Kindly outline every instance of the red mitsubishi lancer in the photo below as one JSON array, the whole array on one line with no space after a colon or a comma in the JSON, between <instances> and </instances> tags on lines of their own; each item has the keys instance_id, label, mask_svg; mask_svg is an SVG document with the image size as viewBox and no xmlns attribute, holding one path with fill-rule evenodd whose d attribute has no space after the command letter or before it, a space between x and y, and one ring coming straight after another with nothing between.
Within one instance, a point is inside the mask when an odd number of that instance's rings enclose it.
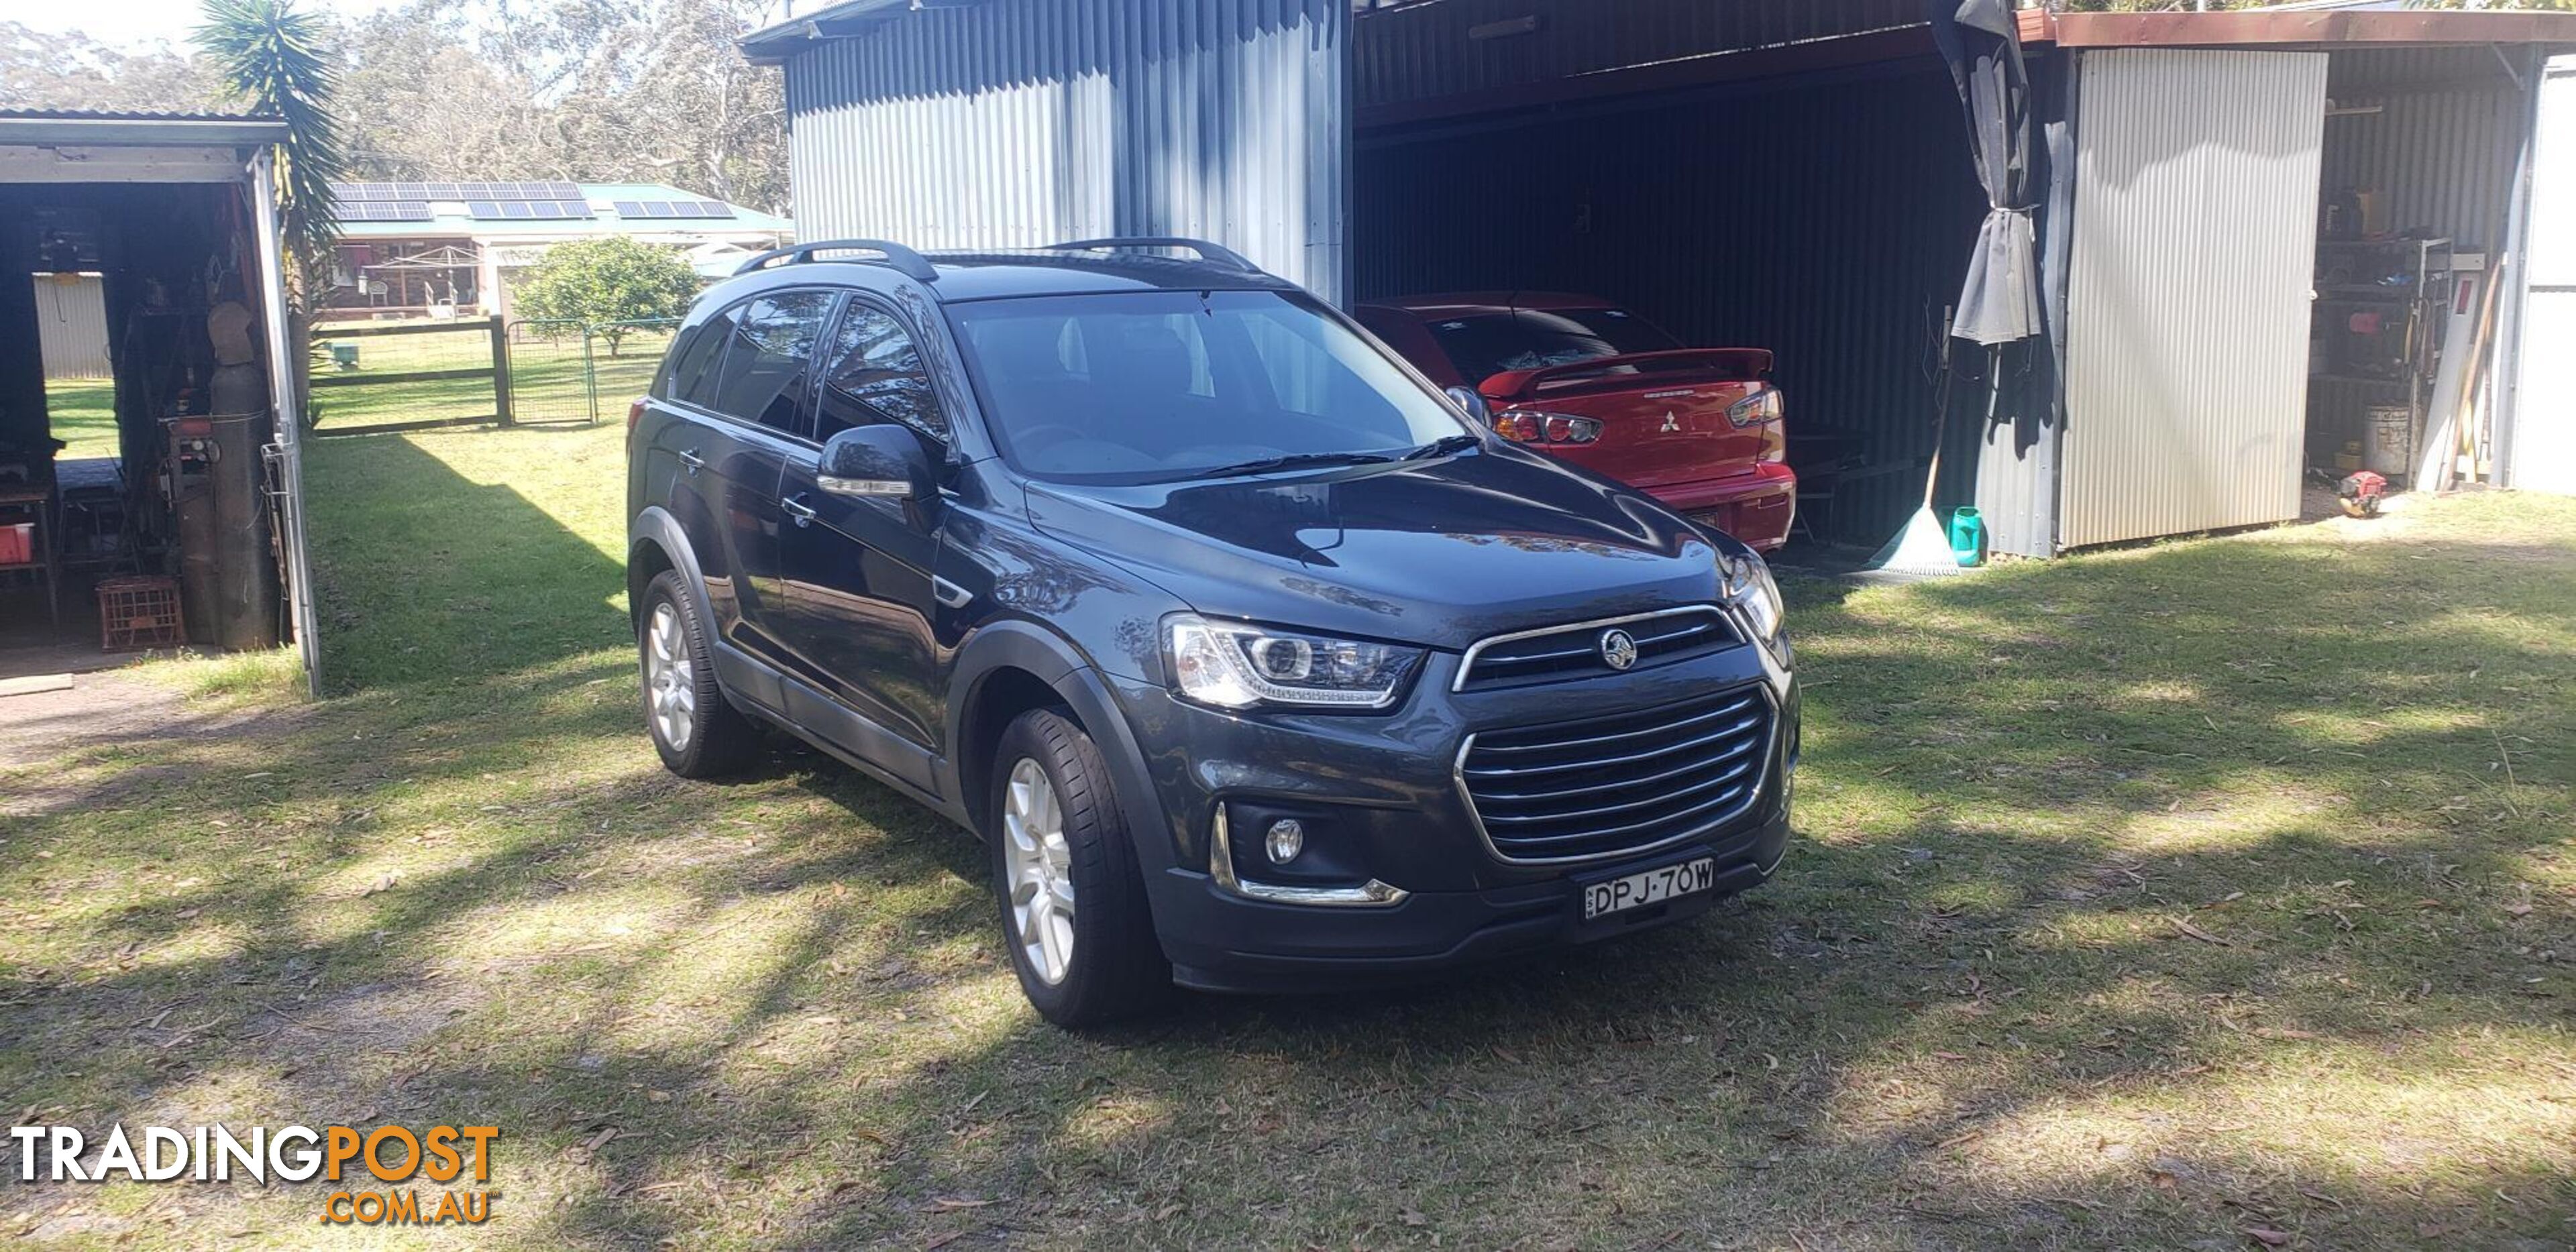
<instances>
[{"instance_id":1,"label":"red mitsubishi lancer","mask_svg":"<svg viewBox=\"0 0 2576 1252\"><path fill-rule=\"evenodd\" d=\"M1486 400L1496 432L1642 490L1672 509L1766 551L1786 543L1795 511L1796 477L1787 464L1781 392L1768 381L1774 354L1764 349L1690 349L1644 319L1597 297L1533 292L1486 292L1406 297L1363 304L1355 312L1362 323L1444 387L1470 386Z\"/></svg>"}]
</instances>

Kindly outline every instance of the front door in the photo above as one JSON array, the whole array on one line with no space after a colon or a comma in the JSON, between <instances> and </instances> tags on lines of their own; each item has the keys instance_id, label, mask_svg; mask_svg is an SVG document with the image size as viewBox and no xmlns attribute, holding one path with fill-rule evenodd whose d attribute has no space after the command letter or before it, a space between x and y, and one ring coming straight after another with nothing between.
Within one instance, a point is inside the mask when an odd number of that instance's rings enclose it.
<instances>
[{"instance_id":1,"label":"front door","mask_svg":"<svg viewBox=\"0 0 2576 1252\"><path fill-rule=\"evenodd\" d=\"M934 575L940 501L832 495L817 486L818 459L811 451L789 458L780 492L788 522L780 534L788 604L783 638L805 672L873 726L851 727L856 738L893 738L842 745L921 785L929 785L928 762L945 731L944 694L938 687L942 657L933 629L937 606ZM908 327L890 311L854 296L823 351L816 398L816 442L855 426L893 423L920 438L935 465L946 459L948 422Z\"/></svg>"}]
</instances>

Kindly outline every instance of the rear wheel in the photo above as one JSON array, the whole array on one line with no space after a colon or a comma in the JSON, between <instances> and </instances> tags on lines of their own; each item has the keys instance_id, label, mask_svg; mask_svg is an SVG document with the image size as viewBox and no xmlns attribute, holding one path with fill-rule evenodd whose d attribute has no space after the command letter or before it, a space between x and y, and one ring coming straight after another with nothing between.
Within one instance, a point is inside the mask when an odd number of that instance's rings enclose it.
<instances>
[{"instance_id":1,"label":"rear wheel","mask_svg":"<svg viewBox=\"0 0 2576 1252\"><path fill-rule=\"evenodd\" d=\"M759 749L759 729L727 701L717 683L706 632L681 574L677 570L661 572L648 586L639 624L639 650L648 733L667 769L687 778L709 778L737 772L751 761Z\"/></svg>"},{"instance_id":2,"label":"rear wheel","mask_svg":"<svg viewBox=\"0 0 2576 1252\"><path fill-rule=\"evenodd\" d=\"M995 883L1006 944L1024 992L1043 1017L1064 1027L1106 1024L1149 1011L1169 996L1171 972L1154 932L1132 844L1097 746L1078 725L1056 711L1025 713L1005 731L997 753L994 796L989 807Z\"/></svg>"}]
</instances>

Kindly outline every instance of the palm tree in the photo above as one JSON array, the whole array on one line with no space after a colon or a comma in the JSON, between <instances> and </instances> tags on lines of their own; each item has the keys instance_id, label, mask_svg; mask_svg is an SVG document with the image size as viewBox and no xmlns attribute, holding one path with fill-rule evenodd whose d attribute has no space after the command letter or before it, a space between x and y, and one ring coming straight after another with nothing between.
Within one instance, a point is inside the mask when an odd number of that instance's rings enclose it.
<instances>
[{"instance_id":1,"label":"palm tree","mask_svg":"<svg viewBox=\"0 0 2576 1252\"><path fill-rule=\"evenodd\" d=\"M345 176L346 162L341 125L331 106L338 75L325 41L326 23L309 13L296 11L294 0L203 0L204 21L193 33L193 42L213 62L224 84L260 113L286 121L289 136L275 148L275 188L283 231L301 279L325 272L338 228L330 183Z\"/></svg>"}]
</instances>

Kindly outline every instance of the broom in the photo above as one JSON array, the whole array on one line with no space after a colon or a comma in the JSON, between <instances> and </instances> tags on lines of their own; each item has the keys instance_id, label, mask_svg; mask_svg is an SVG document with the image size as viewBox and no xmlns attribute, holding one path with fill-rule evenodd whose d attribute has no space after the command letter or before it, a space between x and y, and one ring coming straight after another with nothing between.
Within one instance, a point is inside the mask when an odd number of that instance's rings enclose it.
<instances>
[{"instance_id":1,"label":"broom","mask_svg":"<svg viewBox=\"0 0 2576 1252\"><path fill-rule=\"evenodd\" d=\"M1948 536L1933 508L1945 440L1953 375L1952 342L1948 334L1950 310L1944 311L1938 373L1934 450L1929 469L1923 503L1900 533L1879 550L1863 569L1920 577L1957 576L1961 571Z\"/></svg>"}]
</instances>

